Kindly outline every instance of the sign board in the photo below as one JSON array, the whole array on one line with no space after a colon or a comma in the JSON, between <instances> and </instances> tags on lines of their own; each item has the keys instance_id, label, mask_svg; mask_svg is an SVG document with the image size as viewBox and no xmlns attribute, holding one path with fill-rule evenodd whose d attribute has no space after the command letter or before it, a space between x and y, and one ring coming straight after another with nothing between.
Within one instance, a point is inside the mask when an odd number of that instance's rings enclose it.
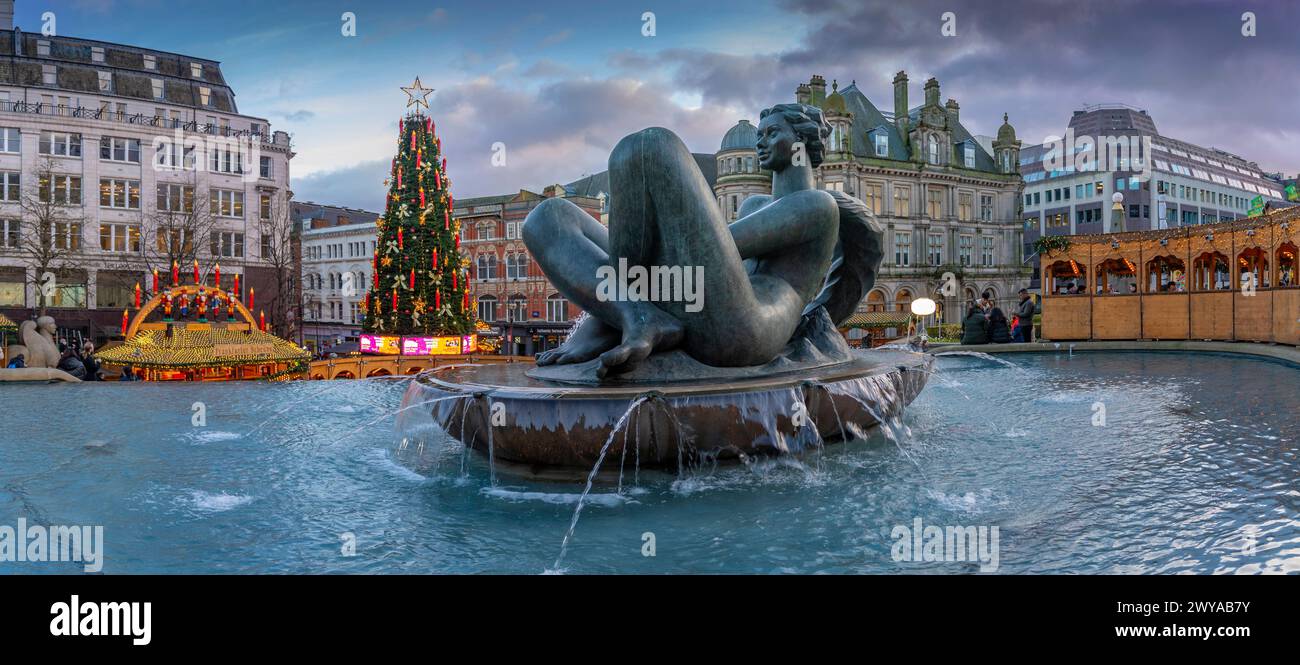
<instances>
[{"instance_id":1,"label":"sign board","mask_svg":"<svg viewBox=\"0 0 1300 665\"><path fill-rule=\"evenodd\" d=\"M1254 196L1250 202L1250 208L1248 213L1248 217L1257 217L1263 215L1264 204L1264 200L1263 196Z\"/></svg>"},{"instance_id":2,"label":"sign board","mask_svg":"<svg viewBox=\"0 0 1300 665\"><path fill-rule=\"evenodd\" d=\"M477 347L476 335L468 335L466 336L406 337L402 338L401 351L403 355L455 355L473 353Z\"/></svg>"},{"instance_id":3,"label":"sign board","mask_svg":"<svg viewBox=\"0 0 1300 665\"><path fill-rule=\"evenodd\" d=\"M1300 191L1297 187L1297 183L1293 182L1286 185L1285 190L1285 196L1288 201L1300 201Z\"/></svg>"},{"instance_id":4,"label":"sign board","mask_svg":"<svg viewBox=\"0 0 1300 665\"><path fill-rule=\"evenodd\" d=\"M401 338L397 336L387 336L368 334L361 334L359 340L360 352L368 354L399 355L401 349Z\"/></svg>"}]
</instances>

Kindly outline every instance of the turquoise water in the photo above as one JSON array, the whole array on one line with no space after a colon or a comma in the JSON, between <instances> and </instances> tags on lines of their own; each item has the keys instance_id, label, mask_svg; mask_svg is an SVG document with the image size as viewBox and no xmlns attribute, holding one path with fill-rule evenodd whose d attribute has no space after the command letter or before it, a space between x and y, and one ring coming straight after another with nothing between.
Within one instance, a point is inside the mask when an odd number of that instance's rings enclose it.
<instances>
[{"instance_id":1,"label":"turquoise water","mask_svg":"<svg viewBox=\"0 0 1300 665\"><path fill-rule=\"evenodd\" d=\"M999 573L1300 572L1300 469L1296 439L1300 432L1300 370L1284 364L1229 355L1063 353L1000 356L1013 366L975 357L940 357L937 374L903 418L897 446L880 433L806 457L668 475L628 469L621 495L613 485L596 484L560 568L567 573L976 572L974 562L895 561L893 529L914 524L999 528ZM394 461L396 410L407 384L401 380L279 384L170 384L0 385L0 527L22 519L43 524L104 526L105 573L376 573L546 572L553 567L582 485L522 481L500 472L492 485L486 460L405 419L408 441L423 440L433 469L423 476ZM76 573L81 564L0 562L0 573ZM193 427L195 401L205 404L206 426ZM1098 403L1105 408L1105 426L1094 426ZM653 534L654 556L643 556L648 534ZM355 542L355 555L344 555L345 542Z\"/></svg>"}]
</instances>

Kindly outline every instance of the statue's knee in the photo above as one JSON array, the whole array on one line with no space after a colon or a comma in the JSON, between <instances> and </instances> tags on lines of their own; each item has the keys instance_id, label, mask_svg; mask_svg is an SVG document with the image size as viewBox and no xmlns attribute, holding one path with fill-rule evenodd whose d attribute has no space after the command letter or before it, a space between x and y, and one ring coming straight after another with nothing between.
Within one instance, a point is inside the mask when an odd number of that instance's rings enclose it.
<instances>
[{"instance_id":1,"label":"statue's knee","mask_svg":"<svg viewBox=\"0 0 1300 665\"><path fill-rule=\"evenodd\" d=\"M552 237L561 232L563 211L566 205L574 205L570 202L561 198L549 198L538 204L527 216L521 230L521 236L527 246L531 249L539 246L547 238Z\"/></svg>"},{"instance_id":2,"label":"statue's knee","mask_svg":"<svg viewBox=\"0 0 1300 665\"><path fill-rule=\"evenodd\" d=\"M656 160L671 159L685 150L684 144L679 137L669 130L661 127L650 127L626 136L620 140L611 153L609 161L611 170L627 165L642 165Z\"/></svg>"}]
</instances>

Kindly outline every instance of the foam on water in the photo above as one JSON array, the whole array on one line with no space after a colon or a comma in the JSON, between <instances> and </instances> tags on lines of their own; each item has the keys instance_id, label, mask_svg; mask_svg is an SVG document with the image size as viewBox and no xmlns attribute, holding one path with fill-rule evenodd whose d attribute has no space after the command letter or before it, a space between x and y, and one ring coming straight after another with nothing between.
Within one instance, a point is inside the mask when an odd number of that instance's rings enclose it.
<instances>
[{"instance_id":1,"label":"foam on water","mask_svg":"<svg viewBox=\"0 0 1300 665\"><path fill-rule=\"evenodd\" d=\"M201 429L185 435L194 443L209 443L239 439L243 437L243 434L237 432L214 430L203 430Z\"/></svg>"},{"instance_id":2,"label":"foam on water","mask_svg":"<svg viewBox=\"0 0 1300 665\"><path fill-rule=\"evenodd\" d=\"M581 501L591 505L596 505L608 508L616 507L634 502L630 497L623 494L613 493L595 493L589 494L585 497L579 493L567 493L515 490L503 487L489 486L481 488L480 492L486 496L516 502L538 502L557 505L574 505Z\"/></svg>"},{"instance_id":3,"label":"foam on water","mask_svg":"<svg viewBox=\"0 0 1300 665\"><path fill-rule=\"evenodd\" d=\"M212 493L200 490L194 490L189 493L194 508L204 512L224 512L247 504L253 501L253 497L245 495L229 494L225 492L218 492Z\"/></svg>"}]
</instances>

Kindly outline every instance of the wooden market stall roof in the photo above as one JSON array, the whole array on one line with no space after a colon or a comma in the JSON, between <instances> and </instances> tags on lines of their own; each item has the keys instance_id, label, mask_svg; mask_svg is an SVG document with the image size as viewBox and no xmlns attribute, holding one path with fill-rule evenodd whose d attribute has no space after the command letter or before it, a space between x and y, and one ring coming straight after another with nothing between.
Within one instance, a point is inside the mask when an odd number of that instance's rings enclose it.
<instances>
[{"instance_id":1,"label":"wooden market stall roof","mask_svg":"<svg viewBox=\"0 0 1300 665\"><path fill-rule=\"evenodd\" d=\"M856 312L839 327L844 328L880 329L906 326L910 320L910 314L906 312L887 311L885 312Z\"/></svg>"},{"instance_id":2,"label":"wooden market stall roof","mask_svg":"<svg viewBox=\"0 0 1300 665\"><path fill-rule=\"evenodd\" d=\"M141 330L123 343L95 354L101 362L116 365L132 365L138 368L163 369L189 369L213 367L233 367L272 363L289 363L309 360L310 354L294 344L270 334L254 329L243 330L211 328L195 329L177 325L169 337L166 330L151 329Z\"/></svg>"}]
</instances>

